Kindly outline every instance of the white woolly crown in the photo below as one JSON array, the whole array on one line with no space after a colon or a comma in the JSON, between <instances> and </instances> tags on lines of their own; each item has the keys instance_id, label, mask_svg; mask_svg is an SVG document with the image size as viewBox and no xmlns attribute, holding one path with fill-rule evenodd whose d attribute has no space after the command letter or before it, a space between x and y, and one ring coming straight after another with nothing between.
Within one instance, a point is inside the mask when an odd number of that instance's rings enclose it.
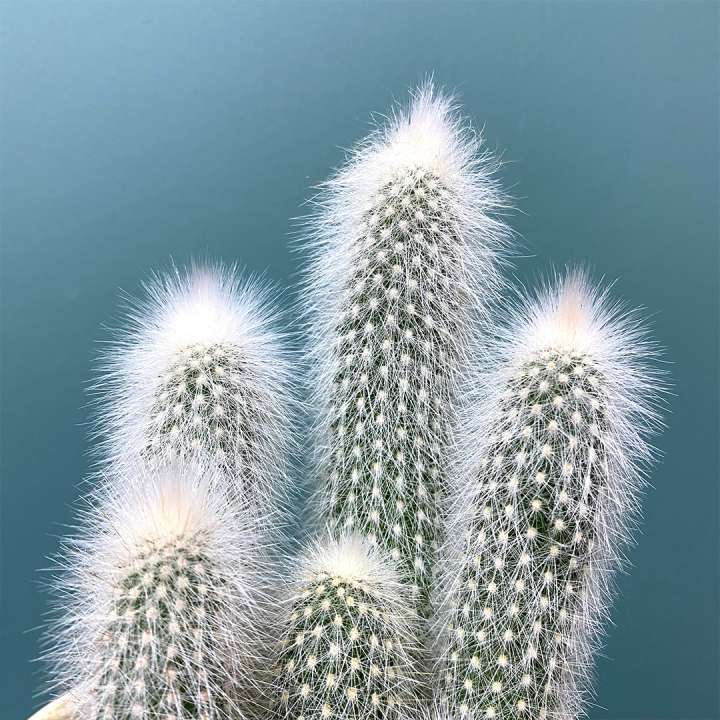
<instances>
[{"instance_id":1,"label":"white woolly crown","mask_svg":"<svg viewBox=\"0 0 720 720\"><path fill-rule=\"evenodd\" d=\"M300 582L314 581L319 575L323 574L365 584L369 587L383 592L396 591L400 584L400 580L394 567L377 547L373 546L360 536L351 534L335 539L326 536L311 545L304 557L297 576Z\"/></svg>"},{"instance_id":2,"label":"white woolly crown","mask_svg":"<svg viewBox=\"0 0 720 720\"><path fill-rule=\"evenodd\" d=\"M617 347L619 342L627 342L632 339L626 335L631 332L632 316L623 316L621 307L611 302L607 291L594 287L584 270L567 270L564 276L557 277L539 290L534 298L526 298L522 307L517 309L513 315L513 331L519 355L550 349L586 353L601 357L624 351Z\"/></svg>"},{"instance_id":3,"label":"white woolly crown","mask_svg":"<svg viewBox=\"0 0 720 720\"><path fill-rule=\"evenodd\" d=\"M110 480L112 488L103 498L101 490L98 495L100 508L93 506L93 512L101 511L109 531L108 537L113 543L104 547L109 566L123 567L122 559L133 548L158 539L190 537L198 533L219 533L218 540L222 541L223 524L235 519L235 515L225 507L228 489L224 481L192 464L184 466L178 462L160 469L152 476L138 463L137 470L124 478L114 477ZM109 558L112 553L117 553L117 563ZM255 538L248 534L246 543ZM242 508L241 513L247 512L247 508Z\"/></svg>"},{"instance_id":4,"label":"white woolly crown","mask_svg":"<svg viewBox=\"0 0 720 720\"><path fill-rule=\"evenodd\" d=\"M149 335L153 335L158 348L164 348L171 354L191 344L233 343L245 348L247 352L258 354L266 344L273 342L262 331L268 329L268 319L264 319L261 304L253 295L256 291L251 286L239 287L231 271L211 266L195 266L182 281L180 274L148 289L155 302L157 314L146 326Z\"/></svg>"},{"instance_id":5,"label":"white woolly crown","mask_svg":"<svg viewBox=\"0 0 720 720\"><path fill-rule=\"evenodd\" d=\"M417 89L408 108L397 108L386 125L378 127L358 149L357 153L346 170L334 180L354 183L357 190L363 190L370 194L401 172L420 168L435 175L449 185L468 181L467 172L479 162L478 152L481 141L459 117L454 99L437 91L430 82ZM486 203L496 188L494 184L483 191Z\"/></svg>"}]
</instances>

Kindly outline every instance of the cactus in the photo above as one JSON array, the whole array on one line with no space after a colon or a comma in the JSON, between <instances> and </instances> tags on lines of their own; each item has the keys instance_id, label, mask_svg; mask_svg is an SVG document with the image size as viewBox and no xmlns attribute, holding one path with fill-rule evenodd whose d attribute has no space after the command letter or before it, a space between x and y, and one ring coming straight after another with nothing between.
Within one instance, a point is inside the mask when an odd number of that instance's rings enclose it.
<instances>
[{"instance_id":1,"label":"cactus","mask_svg":"<svg viewBox=\"0 0 720 720\"><path fill-rule=\"evenodd\" d=\"M646 361L655 354L634 314L625 315L604 293L591 289L583 273L571 273L536 299L527 300L515 311L496 359L498 370L481 375L485 388L475 400L459 444L462 485L456 516L462 506L471 507L463 542L446 550L454 579L445 618L449 632L439 678L449 717L555 720L577 717L590 690L591 659L599 644L611 597L612 577L636 520L644 467L651 454L644 435L659 422L655 403L662 383Z\"/></svg>"},{"instance_id":2,"label":"cactus","mask_svg":"<svg viewBox=\"0 0 720 720\"><path fill-rule=\"evenodd\" d=\"M416 616L392 561L381 551L355 535L335 540L329 539L316 543L309 551L295 574L285 636L280 654L276 696L281 700L280 715L288 720L326 720L330 718L373 720L392 718L413 719L419 711L419 688L416 661Z\"/></svg>"},{"instance_id":3,"label":"cactus","mask_svg":"<svg viewBox=\"0 0 720 720\"><path fill-rule=\"evenodd\" d=\"M448 444L458 378L476 319L497 285L497 259L507 237L505 226L493 216L503 202L491 174L490 157L479 153L480 141L461 123L450 100L438 94L428 85L420 90L409 109L370 136L328 186L309 225L309 245L316 251L306 285L310 345L317 374L314 385L319 416L319 468L327 482L325 515L336 533L358 532L389 551L411 581L418 609L426 612L437 534L437 501L444 482L444 454Z\"/></svg>"},{"instance_id":4,"label":"cactus","mask_svg":"<svg viewBox=\"0 0 720 720\"><path fill-rule=\"evenodd\" d=\"M78 720L242 720L252 708L260 676L257 664L265 641L258 611L263 597L263 580L255 537L237 502L230 502L224 481L193 468L172 464L153 476L124 478L109 484L93 496L83 533L68 544L56 590L62 601L62 614L52 633L56 684L68 693L67 702Z\"/></svg>"},{"instance_id":5,"label":"cactus","mask_svg":"<svg viewBox=\"0 0 720 720\"><path fill-rule=\"evenodd\" d=\"M105 439L104 452L108 466L115 467L140 455L157 468L176 458L208 462L234 482L239 494L270 513L281 506L287 483L284 463L292 437L290 422L292 400L287 379L288 363L276 333L272 329L274 318L263 292L253 282L239 283L232 270L210 265L155 278L147 288L147 301L134 303L128 318L129 330L105 354L104 371L97 386L101 389L99 423Z\"/></svg>"}]
</instances>

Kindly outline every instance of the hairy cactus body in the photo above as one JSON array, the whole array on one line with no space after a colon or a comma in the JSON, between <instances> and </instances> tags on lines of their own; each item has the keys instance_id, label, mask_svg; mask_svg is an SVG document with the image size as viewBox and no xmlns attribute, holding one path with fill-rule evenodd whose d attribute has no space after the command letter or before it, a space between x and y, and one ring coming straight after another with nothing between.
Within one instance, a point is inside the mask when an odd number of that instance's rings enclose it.
<instances>
[{"instance_id":1,"label":"hairy cactus body","mask_svg":"<svg viewBox=\"0 0 720 720\"><path fill-rule=\"evenodd\" d=\"M576 717L581 708L592 656L608 608L610 581L636 509L641 478L637 465L650 457L642 434L656 419L653 407L658 384L642 362L648 348L635 324L607 308L605 298L589 290L583 276L571 275L545 296L519 310L499 370L483 378L492 386L472 411L475 417L462 439L462 452L479 443L478 453L467 463L470 492L461 493L462 503L472 508L463 546L459 548L448 616L450 636L443 660L441 682L450 717L563 719Z\"/></svg>"},{"instance_id":2,"label":"hairy cactus body","mask_svg":"<svg viewBox=\"0 0 720 720\"><path fill-rule=\"evenodd\" d=\"M317 544L310 552L297 576L279 662L277 695L280 700L281 717L291 720L326 720L330 718L368 720L417 717L419 706L417 668L415 664L417 630L414 626L415 614L391 563L383 554L360 539L349 537L339 541L329 540Z\"/></svg>"},{"instance_id":3,"label":"hairy cactus body","mask_svg":"<svg viewBox=\"0 0 720 720\"><path fill-rule=\"evenodd\" d=\"M310 227L318 250L308 286L308 302L312 309L311 341L320 376L316 384L321 430L321 469L328 478L327 513L337 533L358 532L387 550L413 582L418 607L426 609L437 534L437 497L443 486L443 462L453 415L457 378L476 319L469 310L486 302L496 281L496 254L504 238L504 227L488 215L500 202L486 164L477 154L478 143L461 128L449 102L426 88L421 91L409 111L372 137L330 183L320 212Z\"/></svg>"},{"instance_id":4,"label":"hairy cactus body","mask_svg":"<svg viewBox=\"0 0 720 720\"><path fill-rule=\"evenodd\" d=\"M117 491L108 492L87 512L91 520L82 537L72 544L64 560L67 570L56 587L63 601L63 615L54 632L56 682L70 692L75 718L86 720L226 720L243 718L257 696L258 660L265 639L259 621L258 605L263 597L256 542L235 502L230 502L223 481L172 465L153 477L123 479Z\"/></svg>"},{"instance_id":5,"label":"hairy cactus body","mask_svg":"<svg viewBox=\"0 0 720 720\"><path fill-rule=\"evenodd\" d=\"M285 460L292 435L289 419L292 401L287 382L287 362L277 336L271 329L273 318L262 294L252 284L240 285L232 271L219 268L197 268L158 279L148 287L148 302L139 304L129 318L130 328L121 343L106 353L106 371L99 384L110 405L98 417L105 439L105 459L112 468L140 456L152 467L160 467L174 460L201 462L224 473L245 499L267 510L275 511L286 489Z\"/></svg>"}]
</instances>

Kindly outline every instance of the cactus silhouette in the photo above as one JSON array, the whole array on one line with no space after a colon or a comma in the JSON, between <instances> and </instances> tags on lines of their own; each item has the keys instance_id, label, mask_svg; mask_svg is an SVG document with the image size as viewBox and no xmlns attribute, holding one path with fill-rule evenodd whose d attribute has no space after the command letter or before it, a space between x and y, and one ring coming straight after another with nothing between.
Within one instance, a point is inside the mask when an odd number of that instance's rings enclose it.
<instances>
[{"instance_id":1,"label":"cactus silhouette","mask_svg":"<svg viewBox=\"0 0 720 720\"><path fill-rule=\"evenodd\" d=\"M81 535L69 541L62 563L66 569L56 581L62 614L52 633L56 686L69 692L68 704L75 708L73 716L85 720L153 720L172 717L181 720L239 720L253 710L260 674L258 662L266 642L259 611L264 581L255 534L235 501L231 502L224 480L172 464L152 476L125 478L95 494L86 512L88 522Z\"/></svg>"},{"instance_id":2,"label":"cactus silhouette","mask_svg":"<svg viewBox=\"0 0 720 720\"><path fill-rule=\"evenodd\" d=\"M207 462L232 479L240 495L271 513L282 506L287 487L285 460L293 437L289 420L293 410L288 380L288 364L279 336L272 328L275 319L266 295L255 282L240 283L233 270L215 266L200 266L155 278L147 287L147 299L134 303L127 319L128 329L105 354L103 372L99 381L100 397L99 426L104 439L104 459L111 468L140 456L156 468L175 459Z\"/></svg>"},{"instance_id":3,"label":"cactus silhouette","mask_svg":"<svg viewBox=\"0 0 720 720\"><path fill-rule=\"evenodd\" d=\"M348 536L339 540L327 539L316 543L309 551L294 576L287 631L280 655L276 696L280 699L280 716L289 719L319 720L330 718L374 720L389 718L413 718L418 716L421 689L418 680L416 614L407 599L408 591L398 578L393 562L381 551L358 537Z\"/></svg>"},{"instance_id":4,"label":"cactus silhouette","mask_svg":"<svg viewBox=\"0 0 720 720\"><path fill-rule=\"evenodd\" d=\"M553 287L516 309L496 358L498 370L484 374L481 396L475 398L458 445L461 457L460 490L455 516L470 507L461 544L448 545L446 556L452 565L451 598L443 616L449 629L439 679L449 718L576 718L589 691L592 654L599 644L611 597L612 578L637 516L642 469L651 456L644 436L658 421L656 402L662 383L646 361L655 354L634 314L627 315L603 293L592 289L582 273L569 273Z\"/></svg>"},{"instance_id":5,"label":"cactus silhouette","mask_svg":"<svg viewBox=\"0 0 720 720\"><path fill-rule=\"evenodd\" d=\"M305 289L311 352L317 373L314 383L316 407L320 408L318 426L319 468L326 478L325 513L336 533L358 532L388 550L412 583L417 606L426 612L437 534L437 501L444 482L444 459L455 406L456 385L474 326L497 285L498 256L508 236L504 225L492 216L503 202L492 176L492 159L479 151L480 141L459 119L450 100L436 93L429 84L418 92L411 105L360 145L344 168L327 185L316 215L309 221L308 242L315 254Z\"/></svg>"}]
</instances>

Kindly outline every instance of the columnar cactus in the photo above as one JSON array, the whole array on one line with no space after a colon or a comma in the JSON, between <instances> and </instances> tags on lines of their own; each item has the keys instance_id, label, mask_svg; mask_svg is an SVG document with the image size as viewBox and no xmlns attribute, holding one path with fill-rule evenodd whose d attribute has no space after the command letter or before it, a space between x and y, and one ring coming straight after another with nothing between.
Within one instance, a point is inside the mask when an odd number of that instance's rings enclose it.
<instances>
[{"instance_id":1,"label":"columnar cactus","mask_svg":"<svg viewBox=\"0 0 720 720\"><path fill-rule=\"evenodd\" d=\"M625 315L601 293L591 288L582 274L571 273L539 297L525 302L515 311L496 361L498 369L482 375L483 388L470 410L470 420L458 444L462 469L458 506L471 508L463 541L448 551L448 560L456 560L446 621L449 634L439 680L449 717L550 720L576 718L588 693L592 655L599 644L611 597L612 578L637 515L643 468L651 454L644 435L657 423L656 400L661 385L646 361L654 353L634 315Z\"/></svg>"},{"instance_id":2,"label":"columnar cactus","mask_svg":"<svg viewBox=\"0 0 720 720\"><path fill-rule=\"evenodd\" d=\"M277 697L280 701L280 716L289 720L326 720L330 718L366 720L397 718L408 720L418 716L419 700L415 614L392 562L378 549L357 537L348 536L339 540L324 540L312 547L295 576L287 624L287 636L283 639L278 669Z\"/></svg>"},{"instance_id":3,"label":"columnar cactus","mask_svg":"<svg viewBox=\"0 0 720 720\"><path fill-rule=\"evenodd\" d=\"M147 301L136 303L127 320L130 329L105 354L104 372L97 386L102 390L99 418L107 464L112 468L140 456L153 467L161 467L174 459L200 461L224 473L244 498L274 512L287 485L284 463L292 436L289 419L292 400L287 381L288 363L277 335L272 328L274 318L263 292L252 283L241 284L232 270L209 266L156 278L147 288Z\"/></svg>"},{"instance_id":4,"label":"columnar cactus","mask_svg":"<svg viewBox=\"0 0 720 720\"><path fill-rule=\"evenodd\" d=\"M101 492L102 497L87 511L88 523L82 535L71 542L63 562L67 569L56 582L63 613L52 635L57 685L70 692L67 698L77 720L243 720L257 695L257 657L266 641L258 623L262 584L255 538L236 501L230 502L224 483L195 469L167 466L157 476L126 478Z\"/></svg>"},{"instance_id":5,"label":"columnar cactus","mask_svg":"<svg viewBox=\"0 0 720 720\"><path fill-rule=\"evenodd\" d=\"M419 91L408 111L400 112L386 127L378 129L352 155L347 166L329 182L308 230L315 255L306 288L310 344L318 374L314 384L319 415L319 466L327 481L325 517L338 534L355 531L388 550L412 582L418 608L426 610L437 532L437 496L443 485L444 455L449 440L458 376L478 314L496 286L498 254L506 238L506 226L492 216L501 203L488 156L479 153L480 141L458 118L451 102L428 86Z\"/></svg>"}]
</instances>

